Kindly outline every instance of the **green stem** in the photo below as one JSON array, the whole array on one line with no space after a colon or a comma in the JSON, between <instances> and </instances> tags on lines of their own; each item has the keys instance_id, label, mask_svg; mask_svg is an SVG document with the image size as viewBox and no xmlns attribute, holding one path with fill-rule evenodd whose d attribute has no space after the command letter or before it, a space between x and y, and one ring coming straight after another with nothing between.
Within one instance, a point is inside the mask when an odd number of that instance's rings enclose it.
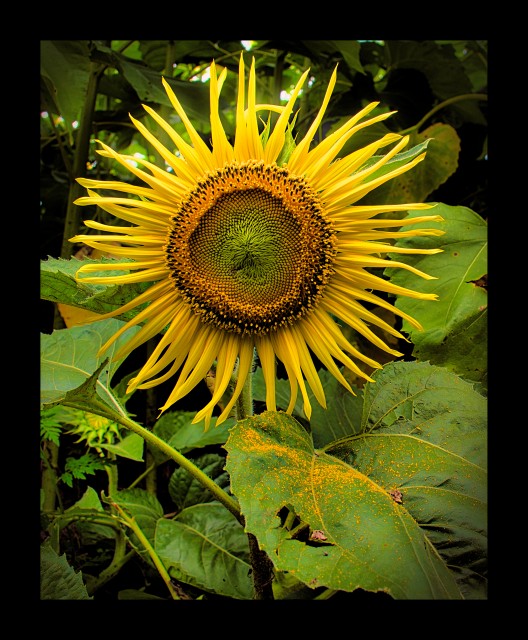
<instances>
[{"instance_id":1,"label":"green stem","mask_svg":"<svg viewBox=\"0 0 528 640\"><path fill-rule=\"evenodd\" d=\"M57 488L58 476L57 472L58 468L59 447L51 441L44 442L43 452L45 469L44 467L41 477L41 486L44 496L42 510L47 513L53 513L56 508L56 501L61 498Z\"/></svg>"},{"instance_id":2,"label":"green stem","mask_svg":"<svg viewBox=\"0 0 528 640\"><path fill-rule=\"evenodd\" d=\"M258 541L256 537L251 533L247 533L250 553L250 562L252 569L252 573L254 592L253 599L258 600L273 600L274 596L272 586L272 582L274 577L273 572L273 564L265 552L259 548Z\"/></svg>"},{"instance_id":3,"label":"green stem","mask_svg":"<svg viewBox=\"0 0 528 640\"><path fill-rule=\"evenodd\" d=\"M136 523L134 518L129 517L117 503L112 503L112 506L118 510L121 518L126 524L135 534L150 556L159 573L166 585L171 595L172 599L176 600L180 599L173 585L172 584L170 576L158 555L141 529Z\"/></svg>"},{"instance_id":4,"label":"green stem","mask_svg":"<svg viewBox=\"0 0 528 640\"><path fill-rule=\"evenodd\" d=\"M116 532L116 536L114 554L112 561L105 569L100 572L98 576L87 580L87 588L89 595L92 595L99 589L119 574L122 568L136 554L135 550L126 551L127 545L126 537L122 529L119 527Z\"/></svg>"},{"instance_id":5,"label":"green stem","mask_svg":"<svg viewBox=\"0 0 528 640\"><path fill-rule=\"evenodd\" d=\"M252 384L252 372L247 377L244 386L236 403L236 417L238 421L243 420L253 415L253 407Z\"/></svg>"},{"instance_id":6,"label":"green stem","mask_svg":"<svg viewBox=\"0 0 528 640\"><path fill-rule=\"evenodd\" d=\"M92 595L103 586L119 574L123 566L127 564L135 555L136 551L132 550L125 554L122 549L122 545L124 544L126 550L126 538L121 530L116 537L116 546L113 558L111 564L100 573L97 577L89 577L89 574L86 574L86 584L89 595Z\"/></svg>"},{"instance_id":7,"label":"green stem","mask_svg":"<svg viewBox=\"0 0 528 640\"><path fill-rule=\"evenodd\" d=\"M110 515L103 511L96 509L85 509L76 509L56 516L52 526L57 528L60 530L67 526L72 522L77 521L87 522L104 526L107 526L119 531L120 527L113 516Z\"/></svg>"},{"instance_id":8,"label":"green stem","mask_svg":"<svg viewBox=\"0 0 528 640\"><path fill-rule=\"evenodd\" d=\"M49 528L49 532L53 547L57 553L59 553L60 545L59 539L60 531L72 522L87 522L112 528L115 532L115 546L113 558L110 564L96 577L86 574L86 584L88 592L91 595L101 587L117 575L121 569L134 555L136 551L126 552L126 539L123 532L121 524L117 521L116 517L96 509L76 509L56 516L52 524Z\"/></svg>"},{"instance_id":9,"label":"green stem","mask_svg":"<svg viewBox=\"0 0 528 640\"><path fill-rule=\"evenodd\" d=\"M325 600L330 598L338 592L336 590L328 589L327 589L315 597L314 596L314 600Z\"/></svg>"},{"instance_id":10,"label":"green stem","mask_svg":"<svg viewBox=\"0 0 528 640\"><path fill-rule=\"evenodd\" d=\"M487 101L488 97L487 94L463 94L445 100L437 105L432 109L416 124L406 129L399 132L402 135L406 135L415 131L419 130L424 123L437 112L450 105L461 101L470 100Z\"/></svg>"},{"instance_id":11,"label":"green stem","mask_svg":"<svg viewBox=\"0 0 528 640\"><path fill-rule=\"evenodd\" d=\"M148 480L149 476L155 471L157 464L153 461L145 470L145 471L136 478L128 487L129 490L137 486L143 479L147 478L147 491L151 492L149 489ZM152 458L153 460L153 455Z\"/></svg>"},{"instance_id":12,"label":"green stem","mask_svg":"<svg viewBox=\"0 0 528 640\"><path fill-rule=\"evenodd\" d=\"M258 600L274 600L272 585L273 577L273 564L265 552L259 548L258 540L254 534L247 532L250 555L250 562L252 569L252 574L254 593L253 599ZM243 420L253 415L252 378L252 372L247 377L244 386L236 404L236 416L238 421Z\"/></svg>"},{"instance_id":13,"label":"green stem","mask_svg":"<svg viewBox=\"0 0 528 640\"><path fill-rule=\"evenodd\" d=\"M62 161L69 178L70 182L74 179L72 172L72 167L62 140L62 136L60 132L56 128L53 116L50 113L48 116L49 121L57 142L61 156Z\"/></svg>"},{"instance_id":14,"label":"green stem","mask_svg":"<svg viewBox=\"0 0 528 640\"><path fill-rule=\"evenodd\" d=\"M237 502L233 499L202 471L180 453L169 445L164 441L153 433L132 420L126 416L120 414L110 408L101 400L94 398L91 402L89 409L84 405L69 401L63 401L62 405L84 410L88 410L93 413L110 419L122 425L131 431L139 435L147 442L157 448L163 453L173 460L180 466L188 471L191 475L195 479L212 493L215 498L220 502L236 517L238 521L244 524Z\"/></svg>"},{"instance_id":15,"label":"green stem","mask_svg":"<svg viewBox=\"0 0 528 640\"><path fill-rule=\"evenodd\" d=\"M145 463L146 467L151 472L145 475L145 487L146 491L153 495L157 495L157 470L151 450L146 447L145 456ZM158 404L157 399L157 393L155 388L148 388L146 391L145 424L149 428L156 422L156 418L159 412L157 408ZM151 339L146 342L147 360L152 354L155 347L155 341Z\"/></svg>"},{"instance_id":16,"label":"green stem","mask_svg":"<svg viewBox=\"0 0 528 640\"><path fill-rule=\"evenodd\" d=\"M118 490L118 474L117 465L113 464L105 465L105 467L108 478L108 492L109 496L113 496ZM107 453L108 457L114 462L116 458L115 454Z\"/></svg>"}]
</instances>

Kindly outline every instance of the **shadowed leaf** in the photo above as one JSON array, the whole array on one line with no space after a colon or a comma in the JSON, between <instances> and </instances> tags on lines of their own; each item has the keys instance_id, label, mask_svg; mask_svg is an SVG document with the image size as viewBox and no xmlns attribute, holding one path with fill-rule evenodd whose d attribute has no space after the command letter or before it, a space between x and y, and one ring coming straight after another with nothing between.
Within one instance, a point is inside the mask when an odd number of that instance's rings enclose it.
<instances>
[{"instance_id":1,"label":"shadowed leaf","mask_svg":"<svg viewBox=\"0 0 528 640\"><path fill-rule=\"evenodd\" d=\"M162 519L157 522L155 547L156 551L171 575L175 579L216 594L238 599L252 599L253 588L250 573L248 540L243 528L230 512L218 503L205 503L186 508L173 520Z\"/></svg>"},{"instance_id":2,"label":"shadowed leaf","mask_svg":"<svg viewBox=\"0 0 528 640\"><path fill-rule=\"evenodd\" d=\"M54 551L48 541L41 545L40 554L40 598L43 600L91 600L94 598L89 596L83 581L81 572L77 572L71 567L66 558L66 553L60 556Z\"/></svg>"}]
</instances>

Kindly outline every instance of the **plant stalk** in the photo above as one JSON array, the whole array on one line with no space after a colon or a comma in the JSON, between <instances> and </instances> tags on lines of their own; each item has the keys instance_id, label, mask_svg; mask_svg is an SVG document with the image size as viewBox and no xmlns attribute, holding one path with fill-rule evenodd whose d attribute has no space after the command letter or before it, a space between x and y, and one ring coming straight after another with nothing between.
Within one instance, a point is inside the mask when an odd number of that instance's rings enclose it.
<instances>
[{"instance_id":1,"label":"plant stalk","mask_svg":"<svg viewBox=\"0 0 528 640\"><path fill-rule=\"evenodd\" d=\"M117 503L112 503L113 507L118 510L120 517L125 523L135 534L150 556L159 573L166 585L170 593L173 600L178 600L180 599L172 583L170 576L158 555L141 529L136 523L134 518L129 517Z\"/></svg>"},{"instance_id":2,"label":"plant stalk","mask_svg":"<svg viewBox=\"0 0 528 640\"><path fill-rule=\"evenodd\" d=\"M273 565L266 552L260 549L256 535L246 531L248 539L254 592L253 600L274 600L272 582L274 577L273 570ZM252 378L252 372L247 377L242 391L236 403L237 419L239 421L247 418L253 415Z\"/></svg>"},{"instance_id":3,"label":"plant stalk","mask_svg":"<svg viewBox=\"0 0 528 640\"><path fill-rule=\"evenodd\" d=\"M86 406L73 402L63 401L63 405L79 409L92 411L92 413L106 417L122 425L131 431L139 435L147 442L151 444L173 460L180 466L187 470L191 475L195 479L212 493L216 499L220 502L244 525L244 520L241 514L237 503L211 479L202 471L183 455L153 433L127 417L116 412L111 409L103 402L97 399L93 399L93 403L88 410Z\"/></svg>"},{"instance_id":4,"label":"plant stalk","mask_svg":"<svg viewBox=\"0 0 528 640\"><path fill-rule=\"evenodd\" d=\"M428 119L432 117L435 113L450 105L461 101L470 100L487 101L488 97L486 94L465 94L452 97L440 103L433 108L416 124L406 129L399 132L400 135L406 135L414 131L418 131Z\"/></svg>"}]
</instances>

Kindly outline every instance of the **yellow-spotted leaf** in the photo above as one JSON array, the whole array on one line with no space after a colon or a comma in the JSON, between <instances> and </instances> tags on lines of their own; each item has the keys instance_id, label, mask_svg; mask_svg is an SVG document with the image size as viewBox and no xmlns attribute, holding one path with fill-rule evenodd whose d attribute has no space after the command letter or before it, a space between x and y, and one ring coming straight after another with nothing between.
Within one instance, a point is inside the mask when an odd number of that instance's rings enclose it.
<instances>
[{"instance_id":1,"label":"yellow-spotted leaf","mask_svg":"<svg viewBox=\"0 0 528 640\"><path fill-rule=\"evenodd\" d=\"M399 362L388 365L373 375L376 382L365 387L361 434L345 438L327 447L325 451L345 461L396 498L420 526L453 572L465 598L486 598L487 579L487 401L470 383L441 367L419 362Z\"/></svg>"},{"instance_id":2,"label":"yellow-spotted leaf","mask_svg":"<svg viewBox=\"0 0 528 640\"><path fill-rule=\"evenodd\" d=\"M285 413L269 411L236 423L225 446L228 452L226 468L230 475L232 491L238 498L248 531L254 534L277 568L290 573L308 586L350 591L357 589L385 592L397 599L459 599L461 595L454 577L424 532L402 504L398 503L386 488L343 460L314 449L311 436L295 419ZM285 525L293 517L293 529Z\"/></svg>"}]
</instances>

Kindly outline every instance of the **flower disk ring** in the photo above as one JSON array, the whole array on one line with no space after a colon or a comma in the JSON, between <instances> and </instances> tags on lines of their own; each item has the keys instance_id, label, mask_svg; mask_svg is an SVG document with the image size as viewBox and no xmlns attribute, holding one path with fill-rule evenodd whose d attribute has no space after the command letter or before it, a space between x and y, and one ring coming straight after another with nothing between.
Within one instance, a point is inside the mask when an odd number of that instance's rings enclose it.
<instances>
[{"instance_id":1,"label":"flower disk ring","mask_svg":"<svg viewBox=\"0 0 528 640\"><path fill-rule=\"evenodd\" d=\"M315 306L331 274L336 251L335 233L323 213L322 203L303 177L294 176L285 168L259 161L241 163L234 162L207 175L189 195L172 217L165 252L166 263L176 289L204 321L226 331L245 334L268 333L293 322L307 313Z\"/></svg>"}]
</instances>

